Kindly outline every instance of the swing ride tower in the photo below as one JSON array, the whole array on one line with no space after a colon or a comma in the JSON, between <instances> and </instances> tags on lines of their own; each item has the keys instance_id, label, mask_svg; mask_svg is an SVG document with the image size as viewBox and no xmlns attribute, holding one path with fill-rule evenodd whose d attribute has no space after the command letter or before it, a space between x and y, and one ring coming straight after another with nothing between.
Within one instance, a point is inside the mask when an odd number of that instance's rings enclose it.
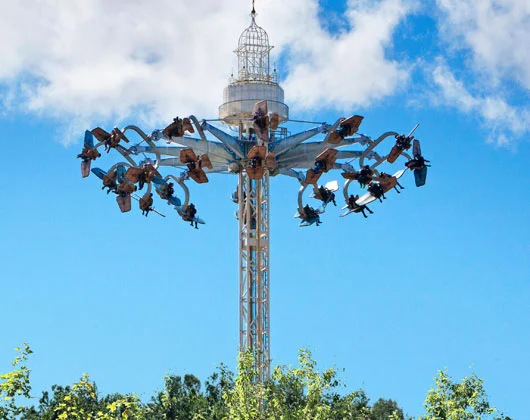
<instances>
[{"instance_id":1,"label":"swing ride tower","mask_svg":"<svg viewBox=\"0 0 530 420\"><path fill-rule=\"evenodd\" d=\"M219 108L219 118L200 121L192 115L187 118L176 118L164 129L156 129L149 135L133 124L109 133L98 127L86 132L84 147L80 155L82 177L88 177L91 172L103 181L103 186L115 194L121 212L131 211L131 197L137 200L145 216L151 211L161 214L153 206L153 191L172 206L184 221L196 225L206 223L198 215L194 204L190 202L189 179L198 184L208 183L210 174L238 175L238 186L231 199L238 204L239 292L239 350L252 352L257 370L256 380L261 382L270 377L270 199L269 177L282 175L295 180L299 184L296 217L301 218L300 227L318 225L327 205L336 200L333 192L339 189L337 181L328 182L325 187L318 184L320 177L329 171L340 170L345 181L342 192L346 203L342 217L355 213L373 212L365 206L381 197L399 185L398 179L408 170L414 171L416 186L424 186L427 171L418 140L413 140L412 134L417 126L406 136L389 130L375 139L357 132L364 117L356 115L346 118L338 118L333 124L291 120L284 99L284 92L279 84L276 69L270 70L270 47L267 33L256 24L256 13L253 6L250 25L241 35L235 53L238 59L238 70L224 90L223 103ZM98 149L103 146L108 152L112 149L121 155L121 159L106 171L91 167L91 162L102 156ZM378 166L385 163L394 164L400 156L408 159L404 168L391 175L377 170ZM291 135L282 124L289 121L312 124L312 128ZM322 205L316 209L304 204L304 193L309 186L313 192L311 197L321 201ZM388 154L380 154L375 150L386 138L395 138L396 142ZM364 188L362 197L349 194L349 187L358 184ZM131 132L142 140L133 145L127 137ZM413 158L406 152L413 144ZM143 197L135 195L146 186ZM177 194L173 188L174 184L182 190ZM358 159L358 169L350 163ZM213 123L222 122L222 129ZM168 169L174 173L162 175ZM174 169L183 169L175 175ZM307 141L319 136L319 140ZM226 131L227 125L232 133Z\"/></svg>"},{"instance_id":2,"label":"swing ride tower","mask_svg":"<svg viewBox=\"0 0 530 420\"><path fill-rule=\"evenodd\" d=\"M264 380L270 376L270 281L269 170L265 169L262 179L252 179L243 167L238 174L237 196L238 200L239 242L239 343L241 351L251 351L255 358L260 380ZM253 129L252 114L255 104L260 101L267 100L268 111L276 113L282 122L288 121L288 108L284 103L284 92L278 83L277 69L270 73L270 54L271 48L266 31L257 25L255 19L256 13L253 7L251 15L251 24L240 36L237 49L234 51L238 58L238 69L236 79L232 76L229 84L224 90L224 102L219 108L219 119L238 130L240 141L247 142L247 153L256 142L256 136ZM268 154L268 142L261 142L264 147Z\"/></svg>"}]
</instances>

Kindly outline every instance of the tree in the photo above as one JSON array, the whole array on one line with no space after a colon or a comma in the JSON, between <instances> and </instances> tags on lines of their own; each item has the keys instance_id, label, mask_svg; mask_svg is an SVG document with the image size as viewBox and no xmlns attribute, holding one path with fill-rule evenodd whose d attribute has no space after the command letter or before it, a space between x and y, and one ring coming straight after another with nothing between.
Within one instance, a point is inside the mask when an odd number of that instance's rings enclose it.
<instances>
[{"instance_id":1,"label":"tree","mask_svg":"<svg viewBox=\"0 0 530 420\"><path fill-rule=\"evenodd\" d=\"M372 407L371 420L385 420L389 419L396 420L404 420L403 409L399 408L396 402L390 399L386 400L381 398L374 403Z\"/></svg>"},{"instance_id":2,"label":"tree","mask_svg":"<svg viewBox=\"0 0 530 420\"><path fill-rule=\"evenodd\" d=\"M25 407L16 401L19 397L30 398L30 393L31 389L30 382L30 372L32 371L27 368L26 363L29 355L33 353L28 345L24 344L22 348L14 349L20 354L10 363L15 369L10 372L4 374L0 374L0 420L10 420L21 414L25 411Z\"/></svg>"},{"instance_id":3,"label":"tree","mask_svg":"<svg viewBox=\"0 0 530 420\"><path fill-rule=\"evenodd\" d=\"M460 383L454 381L448 375L447 371L443 370L438 372L438 374L435 378L435 387L429 390L424 403L427 413L417 420L484 420L488 419L501 420L511 420L502 414L497 415L497 409L489 404L486 393L483 387L483 380L478 377L474 374L469 377L464 377Z\"/></svg>"}]
</instances>

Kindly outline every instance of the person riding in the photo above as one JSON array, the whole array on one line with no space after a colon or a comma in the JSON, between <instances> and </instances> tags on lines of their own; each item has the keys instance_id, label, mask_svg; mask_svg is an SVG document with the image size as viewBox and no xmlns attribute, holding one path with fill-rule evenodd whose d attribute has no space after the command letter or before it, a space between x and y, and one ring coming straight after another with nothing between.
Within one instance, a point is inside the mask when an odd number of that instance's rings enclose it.
<instances>
[{"instance_id":1,"label":"person riding","mask_svg":"<svg viewBox=\"0 0 530 420\"><path fill-rule=\"evenodd\" d=\"M153 204L153 193L148 193L150 194L141 198L140 198L139 202L140 208L142 211L142 215L144 215L147 217L149 212L153 210L152 206Z\"/></svg>"},{"instance_id":2,"label":"person riding","mask_svg":"<svg viewBox=\"0 0 530 420\"><path fill-rule=\"evenodd\" d=\"M144 169L138 176L139 189L142 190L144 185L147 181L147 179L146 170Z\"/></svg>"},{"instance_id":3,"label":"person riding","mask_svg":"<svg viewBox=\"0 0 530 420\"><path fill-rule=\"evenodd\" d=\"M108 195L112 190L112 192L116 192L117 186L116 180L118 175L116 169L112 175L105 174L103 178L103 185L102 190L106 188L108 188L107 193Z\"/></svg>"},{"instance_id":4,"label":"person riding","mask_svg":"<svg viewBox=\"0 0 530 420\"><path fill-rule=\"evenodd\" d=\"M163 134L170 138L173 137L181 137L184 135L184 131L183 120L178 117L177 117L173 119L173 123L170 124L163 132Z\"/></svg>"},{"instance_id":5,"label":"person riding","mask_svg":"<svg viewBox=\"0 0 530 420\"><path fill-rule=\"evenodd\" d=\"M96 150L98 149L94 148L90 148L89 146L85 146L80 154L77 155L77 158L82 158L83 162L87 162L91 160L95 160L102 155Z\"/></svg>"},{"instance_id":6,"label":"person riding","mask_svg":"<svg viewBox=\"0 0 530 420\"><path fill-rule=\"evenodd\" d=\"M398 182L397 178L382 171L376 179L379 183L384 191L388 191L393 188L399 193L400 193L399 189L397 188L398 186L402 189L404 189L404 187Z\"/></svg>"},{"instance_id":7,"label":"person riding","mask_svg":"<svg viewBox=\"0 0 530 420\"><path fill-rule=\"evenodd\" d=\"M335 195L332 191L328 189L323 186L318 186L318 191L322 201L326 204L330 202L333 202L336 207Z\"/></svg>"},{"instance_id":8,"label":"person riding","mask_svg":"<svg viewBox=\"0 0 530 420\"><path fill-rule=\"evenodd\" d=\"M319 160L315 162L314 172L317 174L324 170L326 167L326 160Z\"/></svg>"},{"instance_id":9,"label":"person riding","mask_svg":"<svg viewBox=\"0 0 530 420\"><path fill-rule=\"evenodd\" d=\"M135 185L125 180L123 180L117 187L116 192L121 196L129 195L136 191L137 189Z\"/></svg>"},{"instance_id":10,"label":"person riding","mask_svg":"<svg viewBox=\"0 0 530 420\"><path fill-rule=\"evenodd\" d=\"M310 206L308 204L303 208L305 217L304 220L309 221L315 220L317 226L321 224L320 218L318 213Z\"/></svg>"},{"instance_id":11,"label":"person riding","mask_svg":"<svg viewBox=\"0 0 530 420\"><path fill-rule=\"evenodd\" d=\"M166 187L166 193L167 197L172 197L175 191L174 189L174 185L171 181Z\"/></svg>"},{"instance_id":12,"label":"person riding","mask_svg":"<svg viewBox=\"0 0 530 420\"><path fill-rule=\"evenodd\" d=\"M349 133L350 132L350 128L349 125L343 125L341 124L337 130L336 130L338 135L344 139Z\"/></svg>"},{"instance_id":13,"label":"person riding","mask_svg":"<svg viewBox=\"0 0 530 420\"><path fill-rule=\"evenodd\" d=\"M385 200L386 198L384 194L384 190L382 186L378 183L371 182L368 187L368 192L375 197L381 202L382 202L381 196Z\"/></svg>"},{"instance_id":14,"label":"person riding","mask_svg":"<svg viewBox=\"0 0 530 420\"><path fill-rule=\"evenodd\" d=\"M412 136L408 137L404 135L397 135L395 136L396 140L396 146L402 150L408 150L411 146L411 144L414 138L414 136Z\"/></svg>"},{"instance_id":15,"label":"person riding","mask_svg":"<svg viewBox=\"0 0 530 420\"><path fill-rule=\"evenodd\" d=\"M419 155L415 155L414 159L410 160L404 164L406 167L412 170L420 170L424 168L425 166L429 167L431 166L426 164L426 163L430 163L430 161Z\"/></svg>"},{"instance_id":16,"label":"person riding","mask_svg":"<svg viewBox=\"0 0 530 420\"><path fill-rule=\"evenodd\" d=\"M195 217L197 210L193 203L190 203L186 209L186 221L190 221L191 226L195 225L195 229L198 229L198 223Z\"/></svg>"},{"instance_id":17,"label":"person riding","mask_svg":"<svg viewBox=\"0 0 530 420\"><path fill-rule=\"evenodd\" d=\"M362 188L363 188L371 182L373 177L373 171L370 167L369 165L366 165L362 167L358 173L358 181Z\"/></svg>"},{"instance_id":18,"label":"person riding","mask_svg":"<svg viewBox=\"0 0 530 420\"><path fill-rule=\"evenodd\" d=\"M366 209L370 214L374 214L373 213L366 205L359 205L355 202L359 199L359 195L350 195L347 202L348 208L349 209L356 213L357 213L361 212L365 218L367 218L367 214L366 216L365 211Z\"/></svg>"},{"instance_id":19,"label":"person riding","mask_svg":"<svg viewBox=\"0 0 530 420\"><path fill-rule=\"evenodd\" d=\"M262 166L262 159L258 157L255 158L250 160L249 165L250 163L250 167L254 169Z\"/></svg>"}]
</instances>

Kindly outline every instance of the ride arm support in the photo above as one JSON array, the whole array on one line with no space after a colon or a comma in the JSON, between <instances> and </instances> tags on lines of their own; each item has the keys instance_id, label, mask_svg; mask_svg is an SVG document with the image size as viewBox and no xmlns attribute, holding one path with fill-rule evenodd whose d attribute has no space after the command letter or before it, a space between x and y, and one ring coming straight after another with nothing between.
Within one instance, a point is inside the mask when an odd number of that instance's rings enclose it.
<instances>
[{"instance_id":1,"label":"ride arm support","mask_svg":"<svg viewBox=\"0 0 530 420\"><path fill-rule=\"evenodd\" d=\"M326 124L322 124L321 126L290 136L276 142L271 143L269 146L269 150L275 153L275 156L279 156L292 149L301 143L311 138L328 130L329 126Z\"/></svg>"},{"instance_id":2,"label":"ride arm support","mask_svg":"<svg viewBox=\"0 0 530 420\"><path fill-rule=\"evenodd\" d=\"M218 139L234 154L241 159L245 158L243 151L237 139L230 135L217 128L206 122L203 122L201 126L203 129L207 130Z\"/></svg>"},{"instance_id":3,"label":"ride arm support","mask_svg":"<svg viewBox=\"0 0 530 420\"><path fill-rule=\"evenodd\" d=\"M360 158L360 162L359 163L361 167L364 166L364 160L382 141L388 137L398 135L398 133L394 132L387 132L383 134L377 139L372 143L370 145L363 153Z\"/></svg>"}]
</instances>

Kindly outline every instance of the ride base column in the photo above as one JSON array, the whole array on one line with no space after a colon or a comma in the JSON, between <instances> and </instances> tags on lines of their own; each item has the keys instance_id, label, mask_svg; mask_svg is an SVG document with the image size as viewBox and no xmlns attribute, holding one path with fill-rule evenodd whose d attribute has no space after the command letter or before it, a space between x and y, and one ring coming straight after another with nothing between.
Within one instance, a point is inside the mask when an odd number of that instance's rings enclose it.
<instances>
[{"instance_id":1,"label":"ride base column","mask_svg":"<svg viewBox=\"0 0 530 420\"><path fill-rule=\"evenodd\" d=\"M244 170L239 173L238 191L239 205L238 211L239 227L239 262L240 268L239 281L240 303L240 351L252 350L258 371L258 381L264 381L270 377L270 319L269 294L270 290L269 271L269 176L267 171L260 180L251 180Z\"/></svg>"}]
</instances>

